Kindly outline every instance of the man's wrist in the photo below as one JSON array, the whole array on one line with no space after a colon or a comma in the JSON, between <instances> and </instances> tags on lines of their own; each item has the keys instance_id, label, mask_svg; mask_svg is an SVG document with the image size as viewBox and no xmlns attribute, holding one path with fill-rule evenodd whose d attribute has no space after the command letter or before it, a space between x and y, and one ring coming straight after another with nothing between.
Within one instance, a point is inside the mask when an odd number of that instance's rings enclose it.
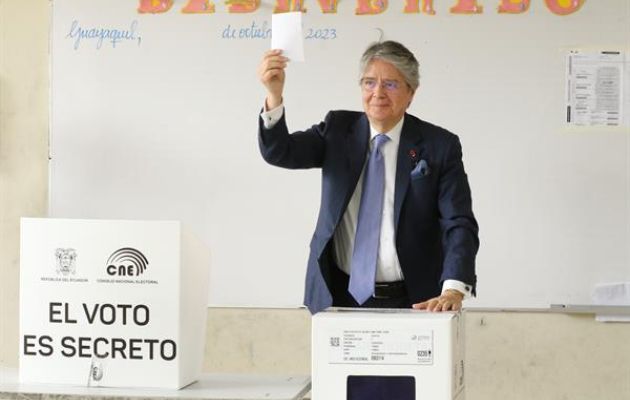
<instances>
[{"instance_id":1,"label":"man's wrist","mask_svg":"<svg viewBox=\"0 0 630 400\"><path fill-rule=\"evenodd\" d=\"M458 280L448 279L443 282L442 289L442 294L446 289L451 289L455 290L464 295L464 299L472 297L472 285L467 284Z\"/></svg>"},{"instance_id":2,"label":"man's wrist","mask_svg":"<svg viewBox=\"0 0 630 400\"><path fill-rule=\"evenodd\" d=\"M265 100L265 111L267 111L272 110L282 105L282 96L276 96L268 95Z\"/></svg>"},{"instance_id":3,"label":"man's wrist","mask_svg":"<svg viewBox=\"0 0 630 400\"><path fill-rule=\"evenodd\" d=\"M455 296L460 299L461 302L464 299L465 295L465 294L455 289L445 289L442 294L444 295Z\"/></svg>"}]
</instances>

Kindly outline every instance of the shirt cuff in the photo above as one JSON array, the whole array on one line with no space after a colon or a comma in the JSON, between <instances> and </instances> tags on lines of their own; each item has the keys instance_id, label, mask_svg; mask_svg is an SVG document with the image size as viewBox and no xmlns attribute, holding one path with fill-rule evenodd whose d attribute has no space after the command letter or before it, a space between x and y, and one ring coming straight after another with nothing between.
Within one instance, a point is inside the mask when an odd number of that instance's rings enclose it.
<instances>
[{"instance_id":1,"label":"shirt cuff","mask_svg":"<svg viewBox=\"0 0 630 400\"><path fill-rule=\"evenodd\" d=\"M463 294L465 299L472 297L472 285L466 284L463 282L456 280L445 280L442 289L442 293L449 289L455 290Z\"/></svg>"},{"instance_id":2,"label":"shirt cuff","mask_svg":"<svg viewBox=\"0 0 630 400\"><path fill-rule=\"evenodd\" d=\"M263 126L264 124L265 129L270 129L274 127L278 121L282 118L284 109L283 103L277 107L271 110L263 111L260 115L263 121Z\"/></svg>"}]
</instances>

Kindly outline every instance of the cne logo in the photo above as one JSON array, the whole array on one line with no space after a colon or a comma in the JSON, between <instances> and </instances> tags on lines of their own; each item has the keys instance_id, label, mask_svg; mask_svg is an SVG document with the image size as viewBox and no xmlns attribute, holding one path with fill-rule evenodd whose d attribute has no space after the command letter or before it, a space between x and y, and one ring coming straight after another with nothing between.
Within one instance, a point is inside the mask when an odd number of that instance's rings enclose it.
<instances>
[{"instance_id":1,"label":"cne logo","mask_svg":"<svg viewBox=\"0 0 630 400\"><path fill-rule=\"evenodd\" d=\"M143 274L149 263L145 255L136 249L127 247L116 250L108 259L106 270L108 275L113 276L139 276Z\"/></svg>"}]
</instances>

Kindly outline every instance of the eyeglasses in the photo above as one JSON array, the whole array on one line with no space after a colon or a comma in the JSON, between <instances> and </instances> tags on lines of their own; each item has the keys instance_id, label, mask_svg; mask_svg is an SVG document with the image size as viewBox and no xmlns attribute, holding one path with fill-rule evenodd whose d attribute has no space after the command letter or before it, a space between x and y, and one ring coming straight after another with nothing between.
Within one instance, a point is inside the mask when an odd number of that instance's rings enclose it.
<instances>
[{"instance_id":1,"label":"eyeglasses","mask_svg":"<svg viewBox=\"0 0 630 400\"><path fill-rule=\"evenodd\" d=\"M379 84L381 88L388 92L394 92L398 90L401 86L399 82L395 80L383 80L379 83L378 79L370 78L363 78L360 80L360 84L363 90L371 92L376 90Z\"/></svg>"}]
</instances>

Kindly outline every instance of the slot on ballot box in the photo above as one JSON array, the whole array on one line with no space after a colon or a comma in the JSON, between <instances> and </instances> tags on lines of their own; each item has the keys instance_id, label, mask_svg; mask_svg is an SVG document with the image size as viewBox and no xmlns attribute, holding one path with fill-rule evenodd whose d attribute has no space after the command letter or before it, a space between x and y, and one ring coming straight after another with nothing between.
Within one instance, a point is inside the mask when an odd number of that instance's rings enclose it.
<instances>
[{"instance_id":1,"label":"slot on ballot box","mask_svg":"<svg viewBox=\"0 0 630 400\"><path fill-rule=\"evenodd\" d=\"M21 223L20 276L20 382L103 387L137 387L179 389L195 381L200 374L203 360L206 327L209 254L205 247L176 221L128 221L22 218Z\"/></svg>"},{"instance_id":2,"label":"slot on ballot box","mask_svg":"<svg viewBox=\"0 0 630 400\"><path fill-rule=\"evenodd\" d=\"M345 400L394 398L398 400L464 400L464 356L463 319L461 313L452 312L434 313L412 310L357 310L331 308L312 317L312 400ZM378 395L378 391L386 391L385 397Z\"/></svg>"}]
</instances>

